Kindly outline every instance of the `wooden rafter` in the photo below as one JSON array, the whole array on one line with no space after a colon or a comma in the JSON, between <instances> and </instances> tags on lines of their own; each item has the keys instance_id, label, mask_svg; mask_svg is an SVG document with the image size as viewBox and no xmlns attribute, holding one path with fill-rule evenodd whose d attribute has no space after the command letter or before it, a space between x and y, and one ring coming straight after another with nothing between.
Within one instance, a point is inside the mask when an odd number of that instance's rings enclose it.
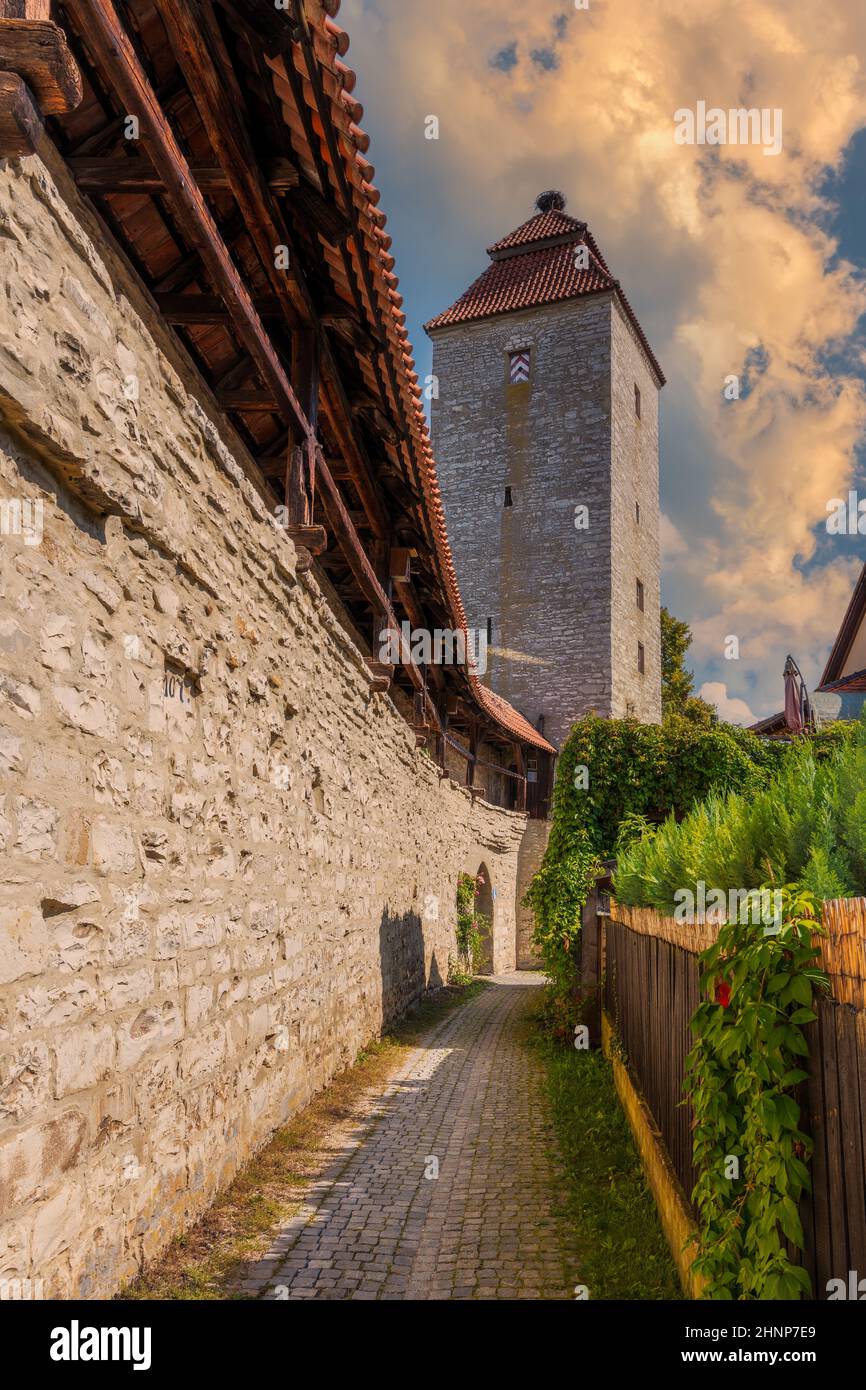
<instances>
[{"instance_id":1,"label":"wooden rafter","mask_svg":"<svg viewBox=\"0 0 866 1390\"><path fill-rule=\"evenodd\" d=\"M165 186L161 177L145 158L137 157L107 157L73 156L66 161L81 190L103 194L151 194L165 192ZM267 162L265 177L269 188L275 192L284 192L297 188L299 181L299 173L287 159L277 159ZM209 193L229 190L230 183L222 167L191 162L191 171L201 191Z\"/></svg>"},{"instance_id":2,"label":"wooden rafter","mask_svg":"<svg viewBox=\"0 0 866 1390\"><path fill-rule=\"evenodd\" d=\"M57 122L73 174L127 245L165 320L184 327L187 344L285 504L300 557L327 544L322 519L335 540L321 558L359 627L400 626L394 608L418 627L449 626L452 599L425 477L426 464L391 322L391 306L401 302L378 276L376 243L358 200L378 201L354 167L349 141L365 149L363 132L345 131L323 38L310 30L304 8L271 11L267 0L150 0L146 7L122 0L60 0L59 15L69 14L69 39L82 53L88 96L81 117ZM447 743L476 767L480 741L509 741L461 670L418 666L404 647L396 674L417 693L417 727L436 742L441 762ZM416 547L421 558L416 579L389 574L390 547ZM143 155L123 153L123 111L140 117ZM372 687L385 690L396 671L370 659ZM472 712L470 748L456 746L452 734ZM284 243L289 250L288 269L274 265L274 250ZM449 729L450 692L457 691L458 712ZM163 28L184 80L173 70ZM278 66L292 76L288 85L274 77ZM372 180L373 168L360 159L362 178ZM92 130L101 105L105 124ZM26 0L0 0L2 9Z\"/></svg>"},{"instance_id":3,"label":"wooden rafter","mask_svg":"<svg viewBox=\"0 0 866 1390\"><path fill-rule=\"evenodd\" d=\"M231 312L235 329L290 419L304 437L310 429L278 355L255 308L250 295L222 239L212 215L122 25L111 0L66 0L67 9L73 14L109 84L113 85L127 109L140 115L142 141L156 170L160 173L179 221L198 250L213 282Z\"/></svg>"},{"instance_id":4,"label":"wooden rafter","mask_svg":"<svg viewBox=\"0 0 866 1390\"><path fill-rule=\"evenodd\" d=\"M310 324L318 324L315 309L295 255L290 256L291 276L274 270L275 246L290 245L289 232L259 169L259 162L242 119L243 98L212 7L206 0L155 0L180 65L194 95L208 137L281 302L288 303L289 311ZM386 519L361 448L348 423L351 417L342 409L345 393L326 345L321 344L321 367L328 407L328 417L340 445L354 468L353 478L375 534L385 534Z\"/></svg>"}]
</instances>

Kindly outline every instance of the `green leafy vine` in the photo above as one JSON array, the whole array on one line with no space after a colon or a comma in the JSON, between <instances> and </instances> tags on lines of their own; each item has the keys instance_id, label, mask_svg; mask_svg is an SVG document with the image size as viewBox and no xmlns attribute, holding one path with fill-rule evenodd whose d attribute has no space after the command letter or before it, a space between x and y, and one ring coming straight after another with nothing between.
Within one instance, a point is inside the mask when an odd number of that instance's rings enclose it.
<instances>
[{"instance_id":1,"label":"green leafy vine","mask_svg":"<svg viewBox=\"0 0 866 1390\"><path fill-rule=\"evenodd\" d=\"M801 1194L809 1187L810 1140L800 1127L800 1108L793 1091L807 1077L801 1062L809 1053L802 1026L814 1020L814 991L827 988L827 979L816 963L820 953L812 938L820 929L820 909L813 895L805 890L781 889L781 924L777 934L768 934L763 927L729 923L700 958L702 993L706 995L690 1022L696 1042L687 1062L686 1092L693 1108L693 1156L699 1177L692 1195L699 1223L699 1246L694 1268L706 1281L704 1297L711 1299L796 1299L811 1294L807 1271L792 1260L788 1247L803 1248L803 1235L798 1207Z\"/></svg>"}]
</instances>

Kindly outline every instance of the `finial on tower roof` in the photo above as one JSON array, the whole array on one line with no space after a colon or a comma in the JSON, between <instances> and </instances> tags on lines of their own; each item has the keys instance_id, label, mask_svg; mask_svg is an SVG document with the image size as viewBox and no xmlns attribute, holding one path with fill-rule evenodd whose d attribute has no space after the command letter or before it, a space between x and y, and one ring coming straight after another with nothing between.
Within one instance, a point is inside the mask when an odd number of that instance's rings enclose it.
<instances>
[{"instance_id":1,"label":"finial on tower roof","mask_svg":"<svg viewBox=\"0 0 866 1390\"><path fill-rule=\"evenodd\" d=\"M564 211L566 204L566 199L563 193L557 190L547 190L538 195L535 201L535 207L539 213L545 213L553 210Z\"/></svg>"}]
</instances>

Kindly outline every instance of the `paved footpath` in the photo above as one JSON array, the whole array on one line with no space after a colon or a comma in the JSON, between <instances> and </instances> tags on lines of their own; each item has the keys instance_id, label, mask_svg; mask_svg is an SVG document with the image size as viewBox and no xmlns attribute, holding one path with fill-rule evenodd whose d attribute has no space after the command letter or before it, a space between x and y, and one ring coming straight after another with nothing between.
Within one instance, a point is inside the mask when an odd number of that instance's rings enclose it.
<instances>
[{"instance_id":1,"label":"paved footpath","mask_svg":"<svg viewBox=\"0 0 866 1390\"><path fill-rule=\"evenodd\" d=\"M496 977L484 992L448 1016L417 1046L375 1106L360 1137L314 1187L303 1211L282 1231L266 1257L252 1269L242 1288L246 1296L270 1299L571 1299L577 1278L567 1224L560 1218L561 1165L545 1090L542 1063L524 1041L526 1010L537 1001L541 976L522 972Z\"/></svg>"}]
</instances>

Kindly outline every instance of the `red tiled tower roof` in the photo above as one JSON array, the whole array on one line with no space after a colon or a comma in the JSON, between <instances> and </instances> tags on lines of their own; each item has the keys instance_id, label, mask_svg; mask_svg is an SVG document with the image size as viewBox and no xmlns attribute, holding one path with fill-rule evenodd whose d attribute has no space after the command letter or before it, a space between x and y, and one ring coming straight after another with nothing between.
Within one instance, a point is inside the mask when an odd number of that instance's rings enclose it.
<instances>
[{"instance_id":1,"label":"red tiled tower roof","mask_svg":"<svg viewBox=\"0 0 866 1390\"><path fill-rule=\"evenodd\" d=\"M615 294L634 328L661 386L665 376L619 283L611 273L586 224L565 214L562 194L541 194L535 215L487 249L492 262L451 306L424 324L427 333L449 326L604 292ZM575 248L584 245L587 254L578 261Z\"/></svg>"}]
</instances>

